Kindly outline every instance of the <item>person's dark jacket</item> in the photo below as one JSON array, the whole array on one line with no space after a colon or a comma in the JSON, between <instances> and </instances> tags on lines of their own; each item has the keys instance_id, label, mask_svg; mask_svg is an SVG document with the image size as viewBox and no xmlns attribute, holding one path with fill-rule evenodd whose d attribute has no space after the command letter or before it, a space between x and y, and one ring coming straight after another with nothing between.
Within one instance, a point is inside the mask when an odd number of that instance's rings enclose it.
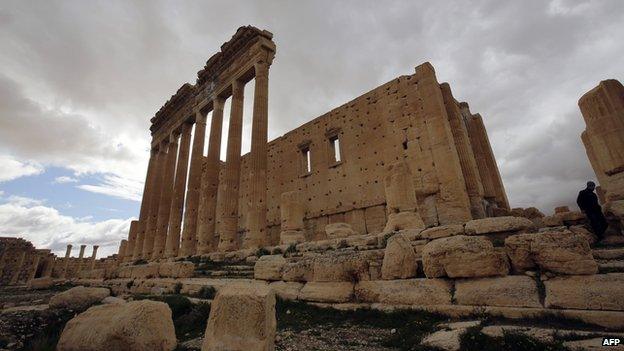
<instances>
[{"instance_id":1,"label":"person's dark jacket","mask_svg":"<svg viewBox=\"0 0 624 351\"><path fill-rule=\"evenodd\" d=\"M592 191L588 189L584 189L579 192L577 199L577 203L579 207L583 212L588 213L592 213L601 212L601 207L599 204L597 195Z\"/></svg>"}]
</instances>

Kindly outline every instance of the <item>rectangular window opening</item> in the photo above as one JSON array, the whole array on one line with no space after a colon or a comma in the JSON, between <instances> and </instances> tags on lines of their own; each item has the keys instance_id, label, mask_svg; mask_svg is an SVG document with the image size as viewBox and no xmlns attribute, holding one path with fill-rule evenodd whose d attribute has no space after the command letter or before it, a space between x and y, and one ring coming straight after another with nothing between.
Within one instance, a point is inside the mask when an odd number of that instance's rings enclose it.
<instances>
[{"instance_id":1,"label":"rectangular window opening","mask_svg":"<svg viewBox=\"0 0 624 351\"><path fill-rule=\"evenodd\" d=\"M303 161L304 169L304 173L311 173L312 170L311 165L311 156L310 149L308 148L304 148L303 150L302 148Z\"/></svg>"}]
</instances>

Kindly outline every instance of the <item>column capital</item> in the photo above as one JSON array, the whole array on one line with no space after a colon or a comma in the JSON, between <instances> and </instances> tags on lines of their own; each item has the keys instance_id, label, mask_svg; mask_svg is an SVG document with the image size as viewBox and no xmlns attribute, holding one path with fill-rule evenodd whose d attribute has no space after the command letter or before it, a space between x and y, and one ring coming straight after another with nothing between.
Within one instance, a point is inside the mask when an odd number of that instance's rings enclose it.
<instances>
[{"instance_id":1,"label":"column capital","mask_svg":"<svg viewBox=\"0 0 624 351\"><path fill-rule=\"evenodd\" d=\"M263 76L268 76L268 72L270 64L268 62L262 61L258 61L254 63L255 75L256 77Z\"/></svg>"},{"instance_id":2,"label":"column capital","mask_svg":"<svg viewBox=\"0 0 624 351\"><path fill-rule=\"evenodd\" d=\"M242 98L243 96L244 89L245 83L239 80L234 80L232 83L232 97L234 98L238 98L236 97Z\"/></svg>"},{"instance_id":3,"label":"column capital","mask_svg":"<svg viewBox=\"0 0 624 351\"><path fill-rule=\"evenodd\" d=\"M224 107L225 99L219 96L215 96L213 99L213 111L219 109L223 109Z\"/></svg>"}]
</instances>

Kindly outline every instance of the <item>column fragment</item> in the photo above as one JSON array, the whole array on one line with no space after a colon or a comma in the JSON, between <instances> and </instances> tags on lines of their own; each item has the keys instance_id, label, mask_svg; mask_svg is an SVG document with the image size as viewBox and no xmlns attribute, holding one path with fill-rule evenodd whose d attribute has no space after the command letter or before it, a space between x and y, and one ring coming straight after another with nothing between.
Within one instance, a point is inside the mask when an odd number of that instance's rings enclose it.
<instances>
[{"instance_id":1,"label":"column fragment","mask_svg":"<svg viewBox=\"0 0 624 351\"><path fill-rule=\"evenodd\" d=\"M163 184L167 155L168 141L163 141L159 146L159 150L156 163L155 172L152 190L149 199L150 203L149 208L149 215L146 226L142 251L141 257L147 260L151 259L154 246L154 240L156 233L161 195L164 187Z\"/></svg>"},{"instance_id":2,"label":"column fragment","mask_svg":"<svg viewBox=\"0 0 624 351\"><path fill-rule=\"evenodd\" d=\"M61 278L66 278L67 276L70 259L71 252L72 248L72 245L68 244L67 247L65 256L63 269L62 271Z\"/></svg>"},{"instance_id":3,"label":"column fragment","mask_svg":"<svg viewBox=\"0 0 624 351\"><path fill-rule=\"evenodd\" d=\"M137 233L133 248L132 256L131 260L136 260L140 258L142 254L147 220L149 216L149 211L150 197L153 187L155 170L157 162L156 161L159 152L155 149L150 150L150 158L143 192L139 218L139 224L137 228Z\"/></svg>"},{"instance_id":4,"label":"column fragment","mask_svg":"<svg viewBox=\"0 0 624 351\"><path fill-rule=\"evenodd\" d=\"M174 187L174 180L177 154L178 152L178 136L172 134L170 137L167 155L164 168L163 183L159 204L159 208L156 231L153 250L151 258L154 260L164 257L165 246L170 216L171 204L171 200Z\"/></svg>"}]
</instances>

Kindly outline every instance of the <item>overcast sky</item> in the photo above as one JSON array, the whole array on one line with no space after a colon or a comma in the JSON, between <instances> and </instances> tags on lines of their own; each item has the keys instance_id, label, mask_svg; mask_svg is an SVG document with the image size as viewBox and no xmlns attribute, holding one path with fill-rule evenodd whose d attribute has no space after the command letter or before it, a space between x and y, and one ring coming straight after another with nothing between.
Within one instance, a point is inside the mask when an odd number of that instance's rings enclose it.
<instances>
[{"instance_id":1,"label":"overcast sky","mask_svg":"<svg viewBox=\"0 0 624 351\"><path fill-rule=\"evenodd\" d=\"M115 252L119 241L126 236L130 220L137 216L148 155L149 119L184 82L195 83L196 73L223 42L230 38L239 26L250 24L273 32L278 51L270 71L269 134L272 139L399 75L412 74L416 65L429 60L435 67L439 81L450 83L457 100L469 102L472 110L483 115L512 207L536 206L548 215L556 205L573 204L577 192L588 179L595 179L579 137L584 125L576 100L604 78L624 79L624 1L360 1L23 1L0 1L0 235L24 237L61 255L66 244L100 244L103 256ZM247 99L245 117L249 121L251 99Z\"/></svg>"}]
</instances>

